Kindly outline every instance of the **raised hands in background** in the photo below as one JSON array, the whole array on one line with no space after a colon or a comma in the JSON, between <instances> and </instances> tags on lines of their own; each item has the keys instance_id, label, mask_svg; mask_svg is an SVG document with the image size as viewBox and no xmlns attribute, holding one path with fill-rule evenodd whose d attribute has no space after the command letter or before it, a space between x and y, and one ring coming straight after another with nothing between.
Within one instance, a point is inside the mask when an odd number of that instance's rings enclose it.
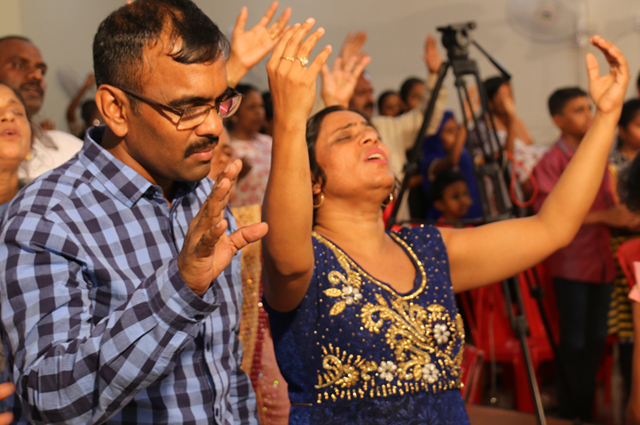
<instances>
[{"instance_id":1,"label":"raised hands in background","mask_svg":"<svg viewBox=\"0 0 640 425\"><path fill-rule=\"evenodd\" d=\"M256 26L245 32L245 27L248 16L248 11L246 7L243 7L237 19L236 24L232 33L231 48L230 54L227 63L227 76L231 86L235 87L251 68L261 61L274 47L287 28L287 24L291 14L291 8L286 8L278 19L270 25L269 25L275 14L278 7L278 2L274 1Z\"/></svg>"},{"instance_id":2,"label":"raised hands in background","mask_svg":"<svg viewBox=\"0 0 640 425\"><path fill-rule=\"evenodd\" d=\"M437 41L435 37L429 34L425 41L425 50L423 58L425 62L430 73L437 74L443 62L442 57L439 50L437 46Z\"/></svg>"}]
</instances>

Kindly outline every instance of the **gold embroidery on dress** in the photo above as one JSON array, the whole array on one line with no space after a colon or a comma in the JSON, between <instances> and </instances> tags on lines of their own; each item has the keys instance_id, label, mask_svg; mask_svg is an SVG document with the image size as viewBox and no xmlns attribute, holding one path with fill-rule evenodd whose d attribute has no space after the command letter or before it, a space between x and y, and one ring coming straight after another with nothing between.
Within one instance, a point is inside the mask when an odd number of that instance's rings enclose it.
<instances>
[{"instance_id":1,"label":"gold embroidery on dress","mask_svg":"<svg viewBox=\"0 0 640 425\"><path fill-rule=\"evenodd\" d=\"M314 232L314 236L332 250L344 273L335 270L329 273L329 281L334 286L323 291L326 296L339 299L331 308L330 315L337 315L343 312L347 306L362 306L359 315L365 328L374 335L379 334L387 321L388 327L383 338L395 357L379 362L365 360L361 355L355 356L330 344L328 349L323 346L322 371L318 371L318 390L333 388L333 391L318 394L318 404L325 400L342 398L385 397L389 394L422 391L436 392L460 387L460 377L459 372L463 351L461 346L456 356L452 358L454 344L464 338L464 329L459 313L453 320L445 307L435 304L424 307L411 301L426 287L426 274L423 266L410 248L400 239L392 235L413 257L422 275L422 282L418 290L406 296L400 296L387 285L376 280L365 272L343 252L329 241ZM390 303L380 294L374 292L375 302L359 303L363 298L360 290L363 285L362 276L396 296Z\"/></svg>"},{"instance_id":2,"label":"gold embroidery on dress","mask_svg":"<svg viewBox=\"0 0 640 425\"><path fill-rule=\"evenodd\" d=\"M350 257L334 244L315 231L311 233L318 241L330 248L340 265L347 274L347 276L337 271L333 271L329 273L329 280L335 286L341 282L347 285L353 285L360 289L362 282L362 277L365 277L373 283L394 295L406 300L413 299L422 293L427 283L427 279L423 264L406 242L393 233L390 234L392 238L406 250L417 265L421 278L421 282L419 288L409 294L402 296L400 295L388 285L379 281L358 266Z\"/></svg>"}]
</instances>

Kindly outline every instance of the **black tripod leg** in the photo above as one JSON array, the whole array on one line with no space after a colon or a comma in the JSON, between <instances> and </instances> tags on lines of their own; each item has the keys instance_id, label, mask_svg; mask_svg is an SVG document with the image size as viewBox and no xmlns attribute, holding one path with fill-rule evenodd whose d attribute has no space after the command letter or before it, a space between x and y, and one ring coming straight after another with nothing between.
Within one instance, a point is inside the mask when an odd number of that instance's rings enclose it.
<instances>
[{"instance_id":1,"label":"black tripod leg","mask_svg":"<svg viewBox=\"0 0 640 425\"><path fill-rule=\"evenodd\" d=\"M403 197L408 187L409 179L418 170L418 161L426 131L433 116L437 99L447 72L450 67L450 63L445 61L440 68L436 84L432 92L426 109L421 127L417 134L416 139L412 148L409 162L405 168L405 174L396 200L391 214L387 223L387 230L391 229L393 225L397 223L397 215L402 202Z\"/></svg>"},{"instance_id":2,"label":"black tripod leg","mask_svg":"<svg viewBox=\"0 0 640 425\"><path fill-rule=\"evenodd\" d=\"M528 327L524 311L521 295L519 289L517 278L510 278L502 282L504 296L509 317L511 321L511 325L519 340L522 353L526 368L531 392L536 410L537 419L540 425L546 425L546 420L533 364L527 340ZM512 308L514 303L517 303L518 310L518 314L514 315ZM510 283L512 284L515 292L516 300L513 299L510 287Z\"/></svg>"},{"instance_id":3,"label":"black tripod leg","mask_svg":"<svg viewBox=\"0 0 640 425\"><path fill-rule=\"evenodd\" d=\"M577 419L578 415L577 405L572 391L569 385L569 381L560 362L558 348L555 342L553 334L546 310L543 304L544 293L540 284L540 279L535 268L531 270L532 281L536 283L533 285L527 274L526 282L531 295L536 301L547 337L549 341L554 357L554 361L557 373L566 390L569 403L574 414ZM578 425L582 423L579 418L574 423Z\"/></svg>"}]
</instances>

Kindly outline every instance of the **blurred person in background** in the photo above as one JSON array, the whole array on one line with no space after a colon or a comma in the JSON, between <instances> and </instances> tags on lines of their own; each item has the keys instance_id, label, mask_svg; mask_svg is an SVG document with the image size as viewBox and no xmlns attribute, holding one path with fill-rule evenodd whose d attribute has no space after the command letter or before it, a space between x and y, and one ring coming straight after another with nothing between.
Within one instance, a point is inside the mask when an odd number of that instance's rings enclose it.
<instances>
[{"instance_id":1,"label":"blurred person in background","mask_svg":"<svg viewBox=\"0 0 640 425\"><path fill-rule=\"evenodd\" d=\"M378 111L381 116L386 116L393 117L397 116L402 112L400 96L396 92L389 90L384 92L379 96L377 104L378 104Z\"/></svg>"},{"instance_id":2,"label":"blurred person in background","mask_svg":"<svg viewBox=\"0 0 640 425\"><path fill-rule=\"evenodd\" d=\"M231 137L231 144L236 157L242 159L243 169L238 180L237 189L230 203L233 207L257 204L262 204L271 165L271 152L272 140L270 136L260 133L265 123L265 111L263 97L259 90L253 86L245 84L239 84L235 89L244 96L237 113L225 122Z\"/></svg>"},{"instance_id":3,"label":"blurred person in background","mask_svg":"<svg viewBox=\"0 0 640 425\"><path fill-rule=\"evenodd\" d=\"M45 78L47 66L38 48L27 38L15 35L0 38L0 81L19 91L24 99L27 106L27 113L32 122L33 136L32 155L24 167L20 169L20 179L28 182L40 175L64 163L80 150L82 143L79 139L67 133L51 129L50 125L45 128L34 121L35 115L41 110L47 86Z\"/></svg>"}]
</instances>

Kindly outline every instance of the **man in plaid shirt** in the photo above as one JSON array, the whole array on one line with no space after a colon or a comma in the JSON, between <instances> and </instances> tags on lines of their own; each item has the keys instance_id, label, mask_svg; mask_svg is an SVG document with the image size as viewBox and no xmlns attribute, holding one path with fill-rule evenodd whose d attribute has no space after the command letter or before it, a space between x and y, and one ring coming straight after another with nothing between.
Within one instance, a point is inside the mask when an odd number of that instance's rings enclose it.
<instances>
[{"instance_id":1,"label":"man in plaid shirt","mask_svg":"<svg viewBox=\"0 0 640 425\"><path fill-rule=\"evenodd\" d=\"M223 49L227 40L215 25L189 0L139 0L114 12L102 23L94 40L94 68L99 89L95 99L107 125L90 130L81 151L70 161L27 186L9 206L0 226L0 274L4 280L0 286L2 338L8 353L7 376L17 386L12 408L18 423L75 424L95 423L160 424L230 423L256 424L255 396L247 376L240 369L242 351L237 336L240 325L241 287L239 249L265 235L267 228L263 223L238 230L226 206L230 189L242 166L237 161L228 167L215 184L206 177L223 118L235 112L241 97L228 87Z\"/></svg>"}]
</instances>

